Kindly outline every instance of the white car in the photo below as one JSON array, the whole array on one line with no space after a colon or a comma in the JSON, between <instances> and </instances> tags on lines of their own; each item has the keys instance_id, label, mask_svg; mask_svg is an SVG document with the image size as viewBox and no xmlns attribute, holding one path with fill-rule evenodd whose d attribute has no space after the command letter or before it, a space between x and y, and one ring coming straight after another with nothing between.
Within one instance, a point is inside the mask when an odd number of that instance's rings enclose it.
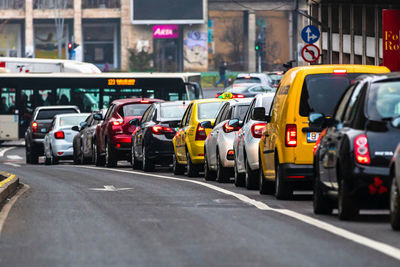
<instances>
[{"instance_id":1,"label":"white car","mask_svg":"<svg viewBox=\"0 0 400 267\"><path fill-rule=\"evenodd\" d=\"M230 120L235 119L242 121L246 113L252 98L246 98L242 99L233 99L223 104L216 118L213 129L205 141L204 146L204 156L205 160L204 167L206 180L214 180L216 172L216 178L218 182L228 182L231 176L233 176L234 159L233 150L233 142L237 135L238 127L231 127L228 123ZM211 122L202 123L203 127L211 128Z\"/></svg>"},{"instance_id":2,"label":"white car","mask_svg":"<svg viewBox=\"0 0 400 267\"><path fill-rule=\"evenodd\" d=\"M44 143L45 165L57 164L59 159L72 159L73 155L73 139L77 132L78 131L72 130L72 127L77 126L87 118L91 113L80 113L78 114L63 114L55 115L50 126L50 131L46 135L44 139Z\"/></svg>"},{"instance_id":3,"label":"white car","mask_svg":"<svg viewBox=\"0 0 400 267\"><path fill-rule=\"evenodd\" d=\"M241 86L244 84L255 84L260 85L264 87L271 88L273 88L273 82L270 76L264 73L239 73L236 79L233 83L233 87L237 86Z\"/></svg>"},{"instance_id":4,"label":"white car","mask_svg":"<svg viewBox=\"0 0 400 267\"><path fill-rule=\"evenodd\" d=\"M261 116L264 118L256 118L255 109L264 109L264 115L268 115L275 95L275 93L263 93L256 96L251 103L249 108L243 121L242 128L238 131L238 136L234 141L233 147L235 156L234 173L236 186L246 186L247 189L254 189L258 188L258 171L259 167L258 154L258 147L262 132L266 125L265 116Z\"/></svg>"}]
</instances>

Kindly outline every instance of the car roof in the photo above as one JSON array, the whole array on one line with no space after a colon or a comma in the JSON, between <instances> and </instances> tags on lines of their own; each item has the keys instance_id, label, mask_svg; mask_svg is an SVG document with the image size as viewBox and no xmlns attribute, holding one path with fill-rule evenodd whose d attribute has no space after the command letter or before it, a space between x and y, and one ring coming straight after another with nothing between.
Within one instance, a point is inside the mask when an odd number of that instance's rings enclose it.
<instances>
[{"instance_id":1,"label":"car roof","mask_svg":"<svg viewBox=\"0 0 400 267\"><path fill-rule=\"evenodd\" d=\"M63 114L58 114L53 117L55 117L59 118L64 117L74 117L76 116L87 117L91 115L91 113L65 113Z\"/></svg>"},{"instance_id":2,"label":"car roof","mask_svg":"<svg viewBox=\"0 0 400 267\"><path fill-rule=\"evenodd\" d=\"M388 80L395 80L400 79L400 72L394 72L392 73L374 74L369 74L361 75L354 80L354 82L356 82L364 80L369 80L372 82L378 82Z\"/></svg>"},{"instance_id":3,"label":"car roof","mask_svg":"<svg viewBox=\"0 0 400 267\"><path fill-rule=\"evenodd\" d=\"M146 98L128 98L124 99L119 99L113 100L111 104L115 104L119 105L131 103L140 103L142 101L149 101L150 103L159 102L163 102L165 101L160 99Z\"/></svg>"},{"instance_id":4,"label":"car roof","mask_svg":"<svg viewBox=\"0 0 400 267\"><path fill-rule=\"evenodd\" d=\"M349 73L381 73L390 72L390 71L387 67L381 66L367 65L345 64L323 64L321 65L301 66L290 69L287 73L292 72L303 72L306 74L329 73L334 73L335 70L345 70Z\"/></svg>"},{"instance_id":5,"label":"car roof","mask_svg":"<svg viewBox=\"0 0 400 267\"><path fill-rule=\"evenodd\" d=\"M187 105L185 106L189 105L190 101L186 101L180 100L178 101L173 101L165 102L161 102L157 103L158 105L165 106L172 106Z\"/></svg>"},{"instance_id":6,"label":"car roof","mask_svg":"<svg viewBox=\"0 0 400 267\"><path fill-rule=\"evenodd\" d=\"M223 102L227 101L225 99L215 98L209 98L205 99L201 99L193 100L192 103L206 103L219 102Z\"/></svg>"},{"instance_id":7,"label":"car roof","mask_svg":"<svg viewBox=\"0 0 400 267\"><path fill-rule=\"evenodd\" d=\"M240 78L245 76L258 77L266 76L266 74L264 73L240 73L236 76L239 78L240 76Z\"/></svg>"},{"instance_id":8,"label":"car roof","mask_svg":"<svg viewBox=\"0 0 400 267\"><path fill-rule=\"evenodd\" d=\"M254 98L239 98L241 99L236 98L234 99L232 99L228 101L231 105L249 104L253 99Z\"/></svg>"},{"instance_id":9,"label":"car roof","mask_svg":"<svg viewBox=\"0 0 400 267\"><path fill-rule=\"evenodd\" d=\"M46 109L50 110L55 109L68 109L70 108L78 110L80 109L76 106L72 105L54 105L52 106L40 106L35 109L39 110L43 110Z\"/></svg>"}]
</instances>

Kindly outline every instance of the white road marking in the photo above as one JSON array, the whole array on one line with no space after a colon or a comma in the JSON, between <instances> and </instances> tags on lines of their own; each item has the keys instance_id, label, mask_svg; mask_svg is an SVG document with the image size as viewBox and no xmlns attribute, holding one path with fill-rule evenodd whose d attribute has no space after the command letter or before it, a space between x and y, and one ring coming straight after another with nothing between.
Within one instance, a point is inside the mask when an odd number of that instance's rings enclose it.
<instances>
[{"instance_id":1,"label":"white road marking","mask_svg":"<svg viewBox=\"0 0 400 267\"><path fill-rule=\"evenodd\" d=\"M389 245L363 236L319 220L306 215L304 215L294 211L286 209L277 209L269 207L267 204L250 198L242 194L236 193L207 183L193 180L166 176L133 171L87 166L75 166L78 167L90 169L105 170L126 173L136 174L144 176L149 176L164 179L187 182L200 185L222 193L228 195L232 196L248 204L255 206L257 209L273 211L282 214L331 233L335 235L346 239L380 252L395 259L400 260L400 249Z\"/></svg>"},{"instance_id":2,"label":"white road marking","mask_svg":"<svg viewBox=\"0 0 400 267\"><path fill-rule=\"evenodd\" d=\"M15 167L21 167L21 165L9 162L5 162L2 164L7 165L9 165Z\"/></svg>"},{"instance_id":3,"label":"white road marking","mask_svg":"<svg viewBox=\"0 0 400 267\"><path fill-rule=\"evenodd\" d=\"M13 160L19 160L23 159L21 156L17 155L7 155L7 158Z\"/></svg>"},{"instance_id":4,"label":"white road marking","mask_svg":"<svg viewBox=\"0 0 400 267\"><path fill-rule=\"evenodd\" d=\"M0 149L0 157L3 157L6 152L15 148L16 147L8 147L6 148Z\"/></svg>"},{"instance_id":5,"label":"white road marking","mask_svg":"<svg viewBox=\"0 0 400 267\"><path fill-rule=\"evenodd\" d=\"M132 189L134 188L116 188L115 186L111 185L104 185L104 188L89 188L89 190L98 191L123 191Z\"/></svg>"}]
</instances>

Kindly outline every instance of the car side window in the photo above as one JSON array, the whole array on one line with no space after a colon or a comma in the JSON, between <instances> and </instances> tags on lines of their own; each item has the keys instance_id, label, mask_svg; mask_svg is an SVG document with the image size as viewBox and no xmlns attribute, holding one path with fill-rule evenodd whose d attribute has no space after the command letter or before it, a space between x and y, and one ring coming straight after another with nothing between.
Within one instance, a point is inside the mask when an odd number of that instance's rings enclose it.
<instances>
[{"instance_id":1,"label":"car side window","mask_svg":"<svg viewBox=\"0 0 400 267\"><path fill-rule=\"evenodd\" d=\"M191 103L186 109L184 115L183 115L180 123L180 127L184 126L186 119L188 113L192 105Z\"/></svg>"},{"instance_id":2,"label":"car side window","mask_svg":"<svg viewBox=\"0 0 400 267\"><path fill-rule=\"evenodd\" d=\"M345 110L346 110L347 104L354 89L356 85L352 85L346 92L342 98L342 99L336 110L336 112L334 116L335 120L340 122L342 121Z\"/></svg>"},{"instance_id":3,"label":"car side window","mask_svg":"<svg viewBox=\"0 0 400 267\"><path fill-rule=\"evenodd\" d=\"M194 105L192 104L189 109L185 120L184 126L188 126L190 121L190 118L192 113L193 107Z\"/></svg>"},{"instance_id":4,"label":"car side window","mask_svg":"<svg viewBox=\"0 0 400 267\"><path fill-rule=\"evenodd\" d=\"M225 117L224 120L227 120L232 119L232 114L234 114L233 111L235 107L234 106L230 106L230 107L227 112Z\"/></svg>"},{"instance_id":5,"label":"car side window","mask_svg":"<svg viewBox=\"0 0 400 267\"><path fill-rule=\"evenodd\" d=\"M146 122L148 117L149 117L149 114L151 110L151 107L149 107L144 113L141 120L141 123Z\"/></svg>"},{"instance_id":6,"label":"car side window","mask_svg":"<svg viewBox=\"0 0 400 267\"><path fill-rule=\"evenodd\" d=\"M220 111L219 111L215 121L215 125L219 124L222 120L222 118L224 114L227 107L227 105L230 105L227 103L225 103L223 107L221 107Z\"/></svg>"},{"instance_id":7,"label":"car side window","mask_svg":"<svg viewBox=\"0 0 400 267\"><path fill-rule=\"evenodd\" d=\"M105 119L108 119L111 115L114 108L114 105L111 105L108 109L105 116Z\"/></svg>"},{"instance_id":8,"label":"car side window","mask_svg":"<svg viewBox=\"0 0 400 267\"><path fill-rule=\"evenodd\" d=\"M250 105L246 113L244 121L246 123L250 120L250 116L252 109L253 111L254 105L255 107L256 98L255 98Z\"/></svg>"},{"instance_id":9,"label":"car side window","mask_svg":"<svg viewBox=\"0 0 400 267\"><path fill-rule=\"evenodd\" d=\"M344 117L343 121L346 123L349 123L356 113L356 105L358 98L359 100L360 93L362 90L362 89L367 87L369 85L366 83L362 86L360 85L355 87L354 92L351 96L348 103Z\"/></svg>"}]
</instances>

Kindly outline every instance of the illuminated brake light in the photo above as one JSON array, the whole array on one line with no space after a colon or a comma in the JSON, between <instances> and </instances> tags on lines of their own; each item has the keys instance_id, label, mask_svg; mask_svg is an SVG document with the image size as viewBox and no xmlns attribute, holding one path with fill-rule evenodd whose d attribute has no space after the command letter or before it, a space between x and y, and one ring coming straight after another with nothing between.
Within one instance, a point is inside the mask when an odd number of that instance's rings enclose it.
<instances>
[{"instance_id":1,"label":"illuminated brake light","mask_svg":"<svg viewBox=\"0 0 400 267\"><path fill-rule=\"evenodd\" d=\"M32 131L36 133L38 128L38 123L37 122L33 122L31 126L32 126Z\"/></svg>"},{"instance_id":2,"label":"illuminated brake light","mask_svg":"<svg viewBox=\"0 0 400 267\"><path fill-rule=\"evenodd\" d=\"M123 120L121 119L116 120L112 121L112 125L115 126L121 126L123 122Z\"/></svg>"},{"instance_id":3,"label":"illuminated brake light","mask_svg":"<svg viewBox=\"0 0 400 267\"><path fill-rule=\"evenodd\" d=\"M207 135L204 127L202 127L200 123L199 123L197 127L196 136L195 135L195 140L198 141L206 140Z\"/></svg>"},{"instance_id":4,"label":"illuminated brake light","mask_svg":"<svg viewBox=\"0 0 400 267\"><path fill-rule=\"evenodd\" d=\"M141 100L140 103L150 103L150 101L146 100Z\"/></svg>"},{"instance_id":5,"label":"illuminated brake light","mask_svg":"<svg viewBox=\"0 0 400 267\"><path fill-rule=\"evenodd\" d=\"M251 76L250 75L246 75L245 77L244 75L244 79L251 79Z\"/></svg>"},{"instance_id":6,"label":"illuminated brake light","mask_svg":"<svg viewBox=\"0 0 400 267\"><path fill-rule=\"evenodd\" d=\"M169 133L174 133L174 129L173 131L170 127L164 127L159 125L155 125L151 127L151 130L153 134L159 135Z\"/></svg>"},{"instance_id":7,"label":"illuminated brake light","mask_svg":"<svg viewBox=\"0 0 400 267\"><path fill-rule=\"evenodd\" d=\"M239 127L234 127L230 126L228 122L224 124L223 129L225 133L229 133L235 131L237 131L241 128Z\"/></svg>"},{"instance_id":8,"label":"illuminated brake light","mask_svg":"<svg viewBox=\"0 0 400 267\"><path fill-rule=\"evenodd\" d=\"M334 70L333 73L336 74L346 74L347 72L347 70Z\"/></svg>"},{"instance_id":9,"label":"illuminated brake light","mask_svg":"<svg viewBox=\"0 0 400 267\"><path fill-rule=\"evenodd\" d=\"M54 133L55 138L58 139L64 139L65 137L64 132L62 131L58 131Z\"/></svg>"},{"instance_id":10,"label":"illuminated brake light","mask_svg":"<svg viewBox=\"0 0 400 267\"><path fill-rule=\"evenodd\" d=\"M233 95L232 98L245 98L245 96L241 94L235 94L237 95Z\"/></svg>"},{"instance_id":11,"label":"illuminated brake light","mask_svg":"<svg viewBox=\"0 0 400 267\"><path fill-rule=\"evenodd\" d=\"M297 145L297 128L295 124L287 124L286 127L285 139L285 143L286 147L296 147Z\"/></svg>"},{"instance_id":12,"label":"illuminated brake light","mask_svg":"<svg viewBox=\"0 0 400 267\"><path fill-rule=\"evenodd\" d=\"M359 135L361 136L357 136L354 141L354 145L355 155L357 163L362 164L366 164L366 165L370 164L371 160L370 158L369 151L368 140L366 135Z\"/></svg>"},{"instance_id":13,"label":"illuminated brake light","mask_svg":"<svg viewBox=\"0 0 400 267\"><path fill-rule=\"evenodd\" d=\"M261 138L265 128L266 124L267 123L258 123L253 125L252 124L251 131L251 132L254 138Z\"/></svg>"}]
</instances>

